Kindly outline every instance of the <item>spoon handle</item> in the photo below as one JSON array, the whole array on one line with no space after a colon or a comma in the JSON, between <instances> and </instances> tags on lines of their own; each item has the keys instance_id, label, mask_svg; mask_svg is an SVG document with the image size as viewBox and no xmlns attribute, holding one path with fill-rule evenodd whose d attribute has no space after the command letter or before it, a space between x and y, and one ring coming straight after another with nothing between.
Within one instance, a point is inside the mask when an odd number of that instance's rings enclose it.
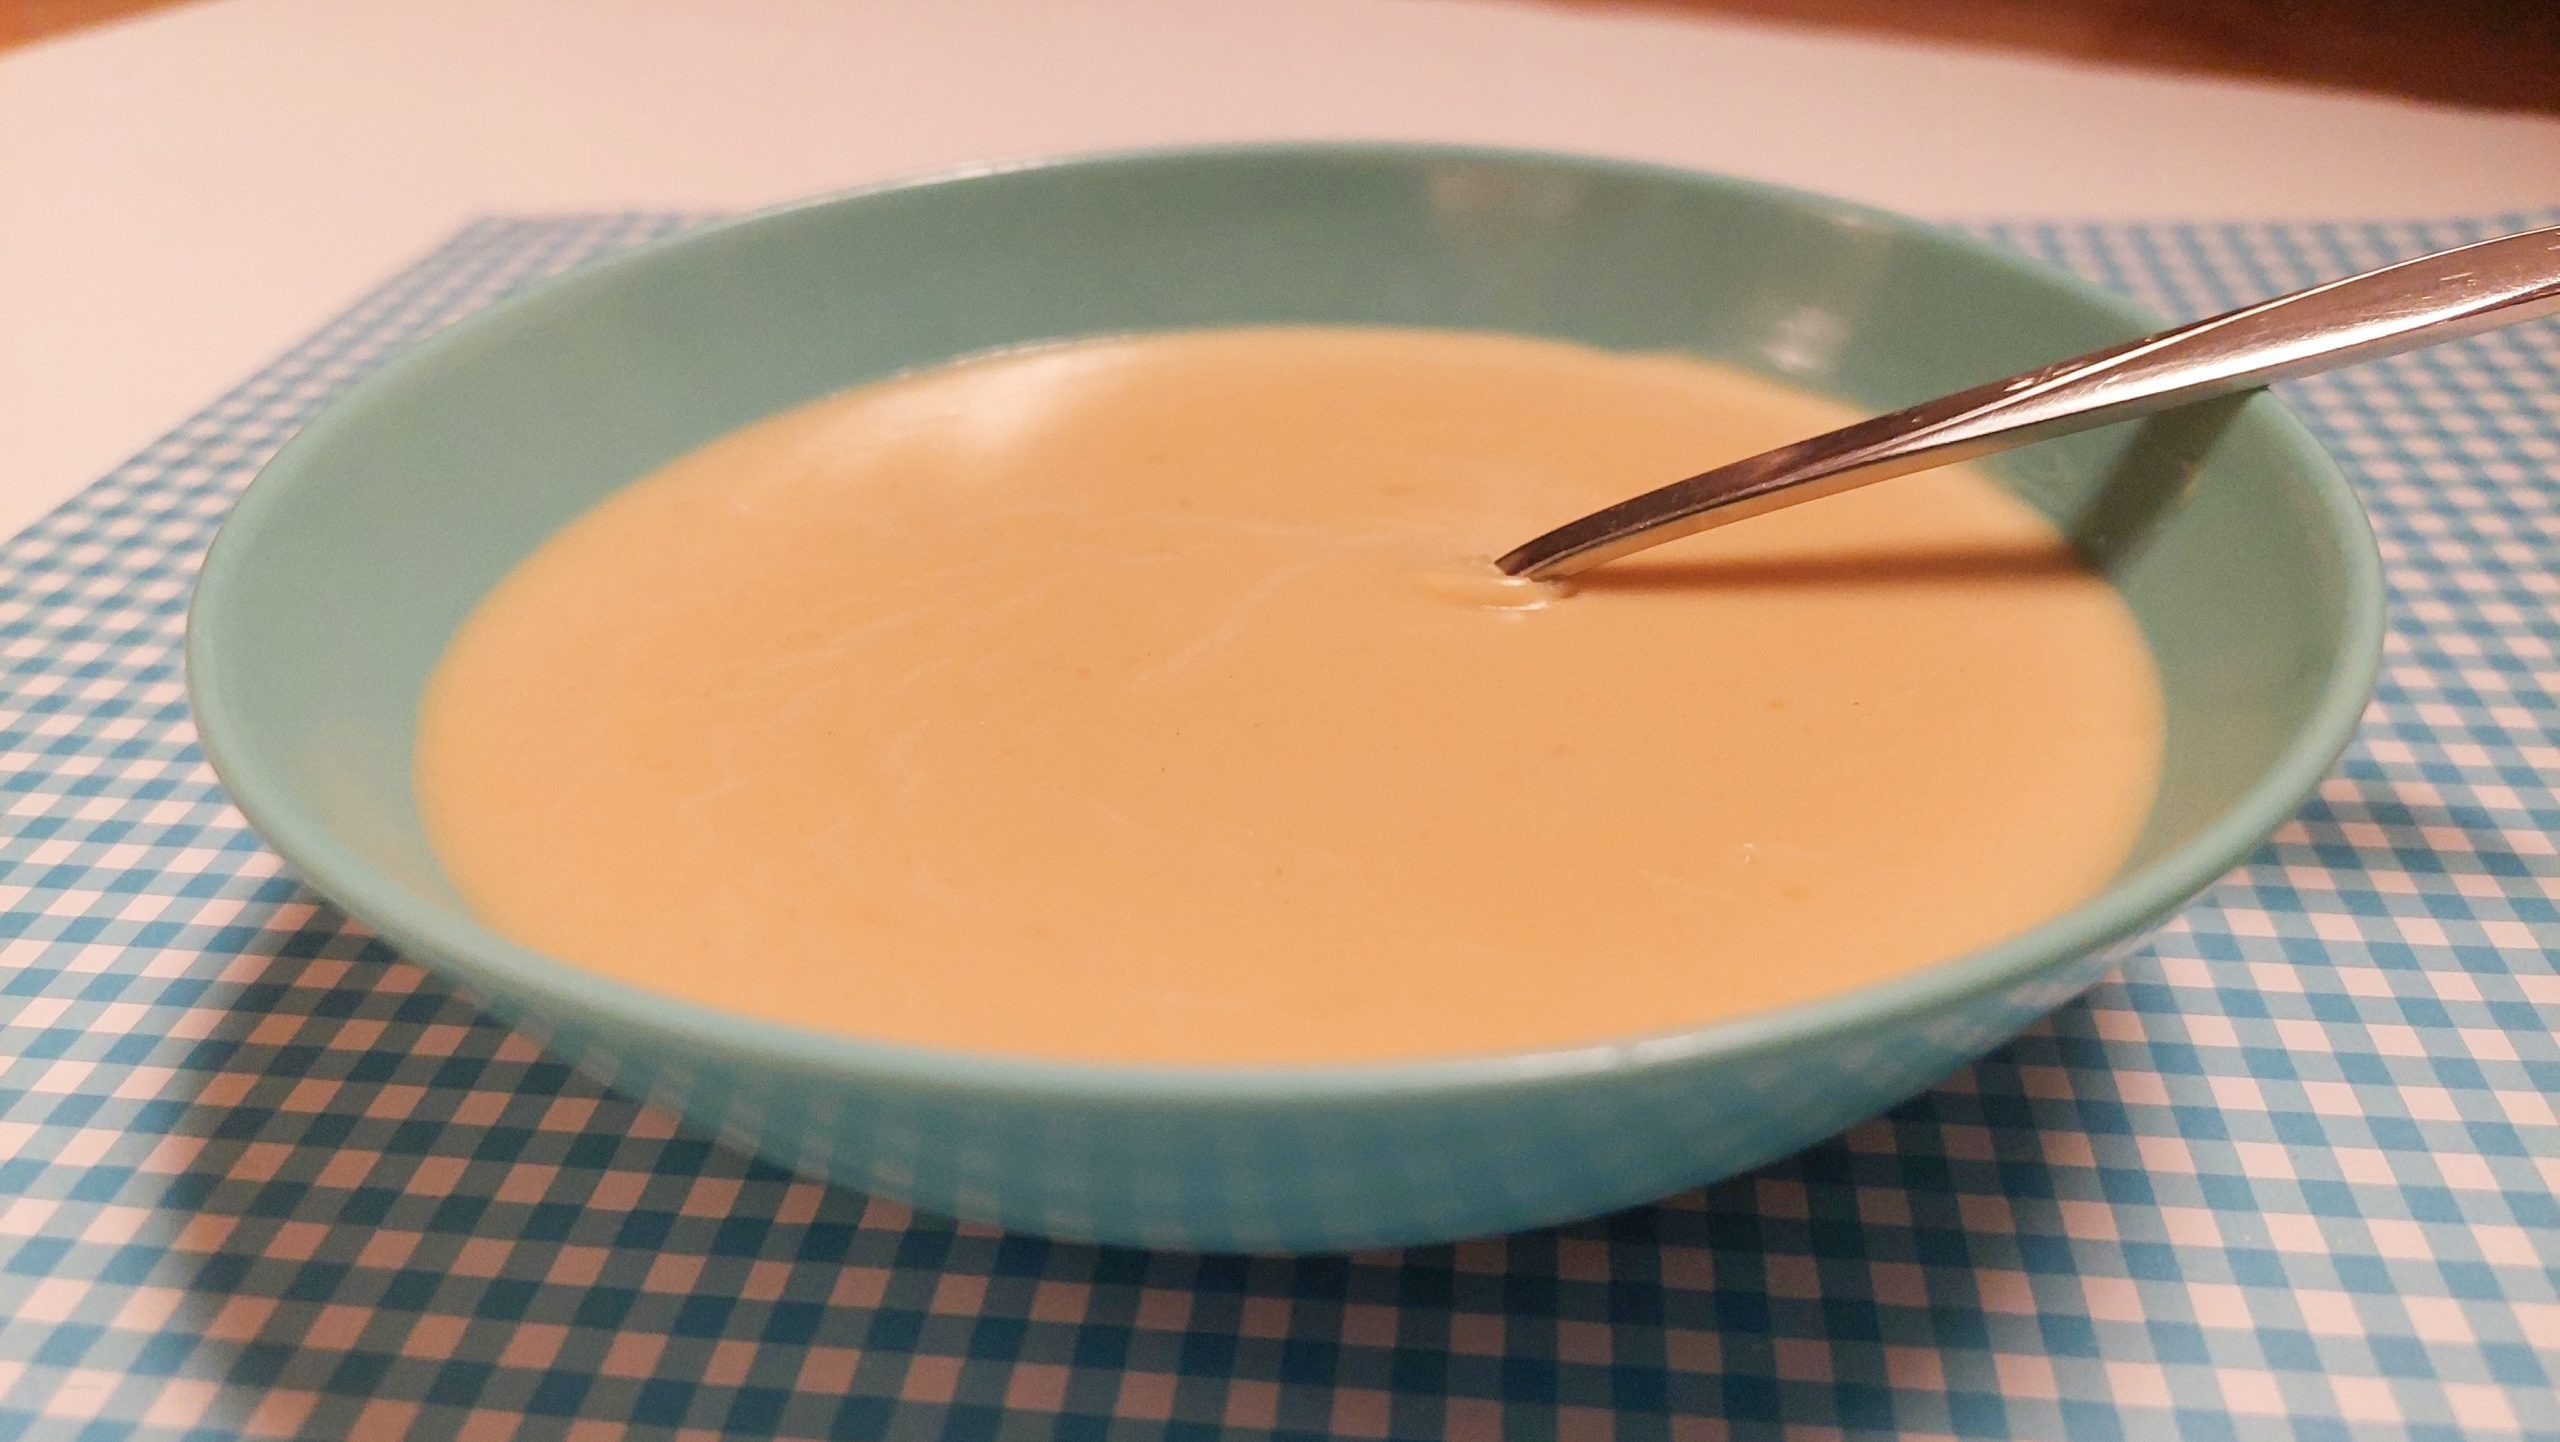
<instances>
[{"instance_id":1,"label":"spoon handle","mask_svg":"<svg viewBox=\"0 0 2560 1442\"><path fill-rule=\"evenodd\" d=\"M1958 462L2049 437L2560 312L2560 226L2459 247L2330 282L1863 421L1681 480L1585 516L1533 539L1496 562L1506 574L1542 579L1566 576L1685 535L1922 469Z\"/></svg>"}]
</instances>

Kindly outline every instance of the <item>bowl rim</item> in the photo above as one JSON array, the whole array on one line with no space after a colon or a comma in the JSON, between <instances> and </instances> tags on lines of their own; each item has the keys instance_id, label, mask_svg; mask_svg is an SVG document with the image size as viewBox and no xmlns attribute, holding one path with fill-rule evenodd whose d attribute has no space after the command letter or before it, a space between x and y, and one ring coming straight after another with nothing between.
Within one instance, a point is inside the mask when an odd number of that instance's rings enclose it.
<instances>
[{"instance_id":1,"label":"bowl rim","mask_svg":"<svg viewBox=\"0 0 2560 1442\"><path fill-rule=\"evenodd\" d=\"M204 755L243 817L322 895L411 955L478 994L473 999L541 1033L548 1018L666 1036L720 1054L745 1054L811 1074L934 1090L1039 1097L1057 1103L1245 1106L1473 1093L1703 1064L1926 1018L2063 969L2153 925L2237 864L2308 798L2354 736L2380 666L2385 587L2379 553L2362 503L2340 468L2290 410L2269 397L2250 406L2300 467L2347 580L2343 636L2310 714L2270 767L2185 841L2068 910L1996 941L1890 979L1767 1011L1618 1038L1527 1050L1390 1060L1227 1065L1073 1060L969 1051L860 1037L713 1009L544 956L397 882L341 844L270 775L252 723L225 675L230 598L274 517L317 475L308 462L419 378L468 359L471 347L643 273L662 254L720 248L775 221L903 193L1000 183L1017 174L1229 163L1434 162L1545 169L1741 195L1854 227L1893 230L1907 242L1956 250L2029 284L2059 290L2140 331L2162 324L2144 306L2048 264L1914 217L1791 187L1651 162L1539 149L1393 141L1273 141L1072 153L959 165L792 201L697 225L532 284L408 346L328 403L260 468L219 528L204 557L187 615L184 650L187 691Z\"/></svg>"}]
</instances>

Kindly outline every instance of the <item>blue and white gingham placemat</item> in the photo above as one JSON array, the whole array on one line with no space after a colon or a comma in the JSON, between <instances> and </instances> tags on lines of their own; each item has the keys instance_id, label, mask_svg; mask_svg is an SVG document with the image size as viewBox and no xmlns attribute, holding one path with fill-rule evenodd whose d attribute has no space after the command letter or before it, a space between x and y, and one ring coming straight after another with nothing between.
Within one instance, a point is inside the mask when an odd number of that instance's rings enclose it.
<instances>
[{"instance_id":1,"label":"blue and white gingham placemat","mask_svg":"<svg viewBox=\"0 0 2560 1442\"><path fill-rule=\"evenodd\" d=\"M276 364L0 548L0 1437L69 1438L722 1436L951 1439L1981 1437L2560 1437L2560 983L2550 951L2560 940L2560 326L2545 323L2295 386L2290 395L2365 488L2396 587L2381 692L2358 745L2300 818L2081 1004L1896 1113L1756 1174L1601 1222L1451 1248L1327 1259L1215 1259L1094 1249L946 1224L752 1163L570 1074L321 904L242 828L196 753L180 687L180 619L195 561L236 490L287 432L384 353L530 278L672 227L671 216L479 223ZM2011 225L1994 234L2178 313L2195 313L2535 219L2363 226Z\"/></svg>"}]
</instances>

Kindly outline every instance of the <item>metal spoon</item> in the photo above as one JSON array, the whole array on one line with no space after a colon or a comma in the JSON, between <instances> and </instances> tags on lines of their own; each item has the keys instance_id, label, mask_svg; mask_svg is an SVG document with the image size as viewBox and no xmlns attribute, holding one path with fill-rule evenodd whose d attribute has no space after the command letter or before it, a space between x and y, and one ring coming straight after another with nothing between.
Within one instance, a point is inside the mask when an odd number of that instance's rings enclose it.
<instances>
[{"instance_id":1,"label":"metal spoon","mask_svg":"<svg viewBox=\"0 0 2560 1442\"><path fill-rule=\"evenodd\" d=\"M2330 282L1854 424L1674 482L1550 530L1498 559L1504 573L1534 579L1560 578L1690 534L1904 474L1981 456L2046 438L2560 312L2560 226L2468 245Z\"/></svg>"}]
</instances>

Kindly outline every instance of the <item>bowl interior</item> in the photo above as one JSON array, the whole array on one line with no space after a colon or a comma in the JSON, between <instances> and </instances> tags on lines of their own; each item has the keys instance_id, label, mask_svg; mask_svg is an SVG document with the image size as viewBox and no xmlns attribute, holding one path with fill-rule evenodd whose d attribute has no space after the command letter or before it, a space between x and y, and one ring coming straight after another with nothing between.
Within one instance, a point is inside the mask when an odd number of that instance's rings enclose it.
<instances>
[{"instance_id":1,"label":"bowl interior","mask_svg":"<svg viewBox=\"0 0 2560 1442\"><path fill-rule=\"evenodd\" d=\"M1471 151L1302 147L1124 157L1003 171L828 200L700 232L585 271L449 329L360 386L290 444L246 496L210 556L190 624L190 677L206 747L249 817L339 900L397 935L468 925L423 840L410 792L411 727L423 680L456 625L487 588L556 527L626 481L724 429L847 385L992 346L1077 334L1246 323L1329 322L1491 328L1724 358L1882 409L2144 332L2151 324L2125 304L1985 246L1845 205L1742 183L1602 162ZM2050 442L1994 463L2005 480L2072 531L2113 576L2139 615L2163 669L2169 719L2166 775L2130 870L2184 867L2153 889L2174 901L2272 827L2334 754L2369 676L2379 598L2369 538L2342 481L2299 426L2263 397Z\"/></svg>"}]
</instances>

